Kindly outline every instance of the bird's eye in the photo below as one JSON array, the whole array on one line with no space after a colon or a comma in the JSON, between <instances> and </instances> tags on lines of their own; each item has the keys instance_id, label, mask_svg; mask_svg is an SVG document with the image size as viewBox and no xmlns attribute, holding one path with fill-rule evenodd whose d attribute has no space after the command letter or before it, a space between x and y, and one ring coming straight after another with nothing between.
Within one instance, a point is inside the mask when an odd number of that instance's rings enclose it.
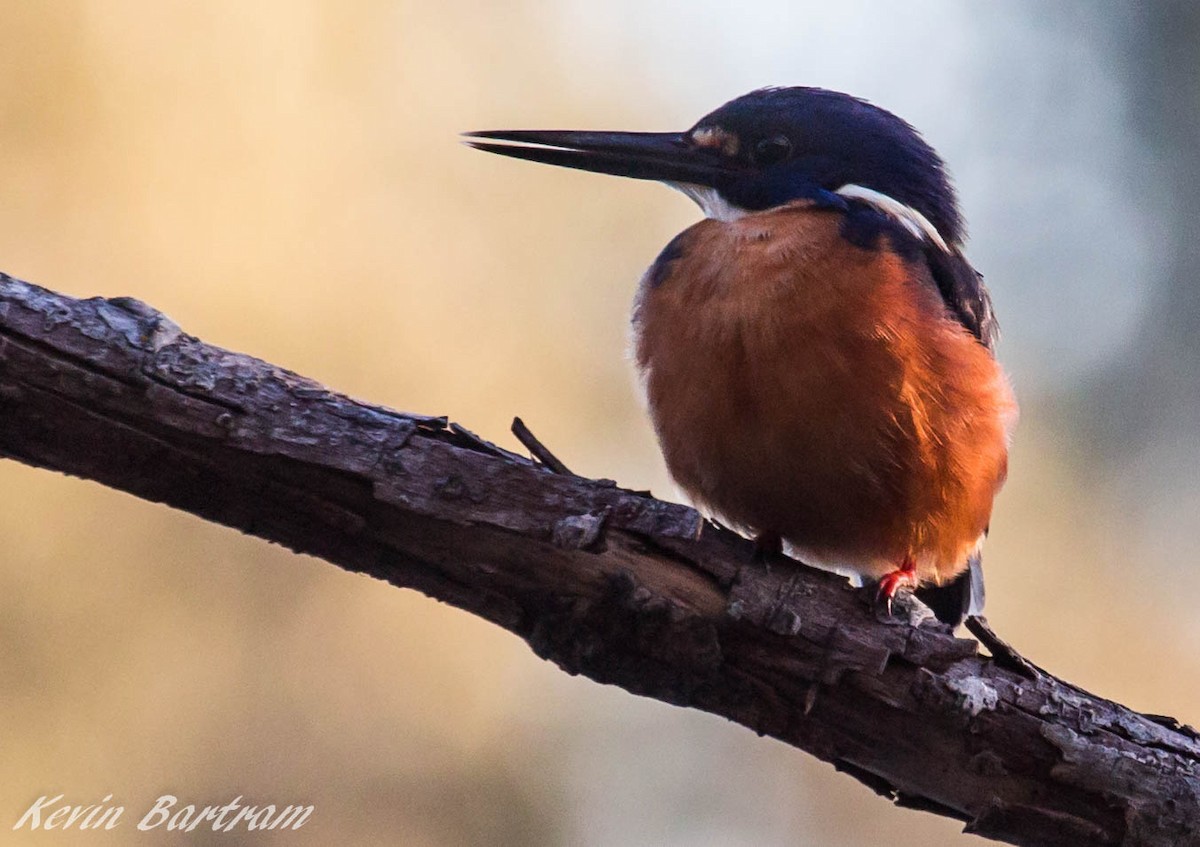
<instances>
[{"instance_id":1,"label":"bird's eye","mask_svg":"<svg viewBox=\"0 0 1200 847\"><path fill-rule=\"evenodd\" d=\"M789 157L792 150L791 141L785 136L779 135L758 141L753 148L753 160L756 165L765 166L779 162Z\"/></svg>"}]
</instances>

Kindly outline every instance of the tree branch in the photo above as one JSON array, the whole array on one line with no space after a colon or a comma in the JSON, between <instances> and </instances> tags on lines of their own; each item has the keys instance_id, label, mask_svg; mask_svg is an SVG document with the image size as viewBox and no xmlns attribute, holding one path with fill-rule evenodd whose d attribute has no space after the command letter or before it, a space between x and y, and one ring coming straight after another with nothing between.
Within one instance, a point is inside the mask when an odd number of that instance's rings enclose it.
<instances>
[{"instance_id":1,"label":"tree branch","mask_svg":"<svg viewBox=\"0 0 1200 847\"><path fill-rule=\"evenodd\" d=\"M521 635L536 653L568 671L670 703L708 710L808 751L899 803L963 820L969 832L1022 845L1175 845L1200 843L1200 745L1195 732L1168 719L1140 715L1045 674L1030 680L976 654L976 642L957 639L941 627L881 624L842 578L781 559L767 567L753 560L751 543L703 521L695 511L597 481L554 473L436 418L405 414L355 401L262 361L204 344L154 310L129 298L76 300L0 275L0 453L20 461L95 480L451 603Z\"/></svg>"}]
</instances>

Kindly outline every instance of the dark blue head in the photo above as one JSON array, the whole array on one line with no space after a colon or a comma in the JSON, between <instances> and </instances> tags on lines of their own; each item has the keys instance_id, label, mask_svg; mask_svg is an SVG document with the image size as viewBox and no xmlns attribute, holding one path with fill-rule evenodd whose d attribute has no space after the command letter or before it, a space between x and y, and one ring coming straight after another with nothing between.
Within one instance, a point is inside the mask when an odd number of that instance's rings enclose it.
<instances>
[{"instance_id":1,"label":"dark blue head","mask_svg":"<svg viewBox=\"0 0 1200 847\"><path fill-rule=\"evenodd\" d=\"M726 214L769 209L798 199L837 200L839 190L854 185L842 197L864 188L868 194L883 195L872 201L916 210L948 244L961 242L963 228L954 193L941 159L912 126L893 114L849 95L817 88L793 87L761 89L726 103L683 133L646 133L546 131L503 131L470 133L474 137L509 143L471 142L480 149L541 162L671 183L695 198L711 216L719 205Z\"/></svg>"},{"instance_id":2,"label":"dark blue head","mask_svg":"<svg viewBox=\"0 0 1200 847\"><path fill-rule=\"evenodd\" d=\"M733 100L701 119L687 135L693 142L726 136L724 153L736 161L740 170L718 187L722 196L735 206L751 210L771 208L818 191L832 192L849 184L872 189L922 213L948 242L960 241L962 226L954 191L941 159L910 124L889 112L852 96L817 88L792 87L759 90Z\"/></svg>"}]
</instances>

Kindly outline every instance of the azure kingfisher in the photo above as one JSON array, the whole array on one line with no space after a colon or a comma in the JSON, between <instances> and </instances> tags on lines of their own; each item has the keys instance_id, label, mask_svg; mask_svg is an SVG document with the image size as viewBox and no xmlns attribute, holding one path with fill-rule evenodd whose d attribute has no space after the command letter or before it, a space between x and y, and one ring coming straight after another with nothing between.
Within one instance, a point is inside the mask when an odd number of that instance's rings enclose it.
<instances>
[{"instance_id":1,"label":"azure kingfisher","mask_svg":"<svg viewBox=\"0 0 1200 847\"><path fill-rule=\"evenodd\" d=\"M951 626L983 609L980 551L995 497L1005 478L1009 437L1017 404L993 352L998 328L983 280L963 255L964 225L944 162L911 125L888 111L846 94L809 86L757 90L724 104L683 133L505 130L468 133L474 148L519 159L667 183L696 201L707 217L672 239L643 276L633 309L634 353L663 455L671 475L696 504L755 537L761 549L776 552L784 541L802 561L855 572L876 585L876 601L888 609L898 589L911 589Z\"/></svg>"}]
</instances>

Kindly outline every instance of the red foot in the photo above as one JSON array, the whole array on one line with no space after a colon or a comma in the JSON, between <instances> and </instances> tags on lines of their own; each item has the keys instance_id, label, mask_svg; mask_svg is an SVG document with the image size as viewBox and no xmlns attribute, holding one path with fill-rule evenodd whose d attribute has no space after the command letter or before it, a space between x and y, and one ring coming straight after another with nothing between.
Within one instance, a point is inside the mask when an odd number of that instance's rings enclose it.
<instances>
[{"instance_id":1,"label":"red foot","mask_svg":"<svg viewBox=\"0 0 1200 847\"><path fill-rule=\"evenodd\" d=\"M892 614L892 599L901 586L916 589L919 582L917 575L915 562L911 556L907 556L900 567L884 575L880 580L876 596L876 604L885 604L888 615Z\"/></svg>"}]
</instances>

